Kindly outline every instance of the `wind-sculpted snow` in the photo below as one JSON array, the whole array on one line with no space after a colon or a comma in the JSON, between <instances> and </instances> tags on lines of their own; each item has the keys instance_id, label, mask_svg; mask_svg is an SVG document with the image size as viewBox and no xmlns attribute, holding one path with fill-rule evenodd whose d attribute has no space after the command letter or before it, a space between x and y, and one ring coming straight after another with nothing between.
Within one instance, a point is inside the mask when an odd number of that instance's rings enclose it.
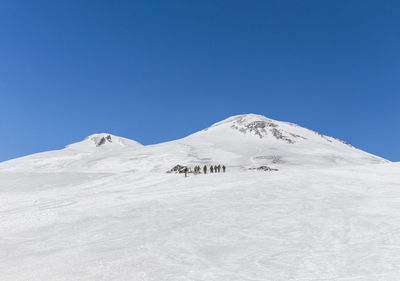
<instances>
[{"instance_id":1,"label":"wind-sculpted snow","mask_svg":"<svg viewBox=\"0 0 400 281\"><path fill-rule=\"evenodd\" d=\"M227 173L200 175L191 174L186 178L181 174L170 174L154 172L121 172L112 174L55 172L51 173L0 172L0 280L10 281L45 280L68 281L122 281L131 280L154 281L196 280L200 281L253 280L264 281L313 280L398 281L400 269L400 188L400 166L396 164L381 164L327 169L294 167L272 172L258 171L233 171L228 167Z\"/></svg>"}]
</instances>

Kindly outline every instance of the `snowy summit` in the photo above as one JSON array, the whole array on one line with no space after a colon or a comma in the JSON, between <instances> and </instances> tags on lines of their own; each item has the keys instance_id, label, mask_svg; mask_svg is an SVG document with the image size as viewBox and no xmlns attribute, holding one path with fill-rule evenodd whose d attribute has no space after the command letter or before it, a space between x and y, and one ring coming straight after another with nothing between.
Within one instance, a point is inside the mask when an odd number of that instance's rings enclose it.
<instances>
[{"instance_id":1,"label":"snowy summit","mask_svg":"<svg viewBox=\"0 0 400 281\"><path fill-rule=\"evenodd\" d=\"M86 137L83 141L66 146L66 148L82 150L87 150L96 147L141 147L142 145L135 141L105 133L101 133L99 134L94 134Z\"/></svg>"}]
</instances>

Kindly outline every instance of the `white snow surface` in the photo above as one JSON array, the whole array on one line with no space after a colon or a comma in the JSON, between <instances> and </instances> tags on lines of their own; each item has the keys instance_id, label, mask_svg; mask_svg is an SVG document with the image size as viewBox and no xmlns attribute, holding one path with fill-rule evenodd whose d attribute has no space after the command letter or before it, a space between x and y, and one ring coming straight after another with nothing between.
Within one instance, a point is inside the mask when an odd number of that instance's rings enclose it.
<instances>
[{"instance_id":1,"label":"white snow surface","mask_svg":"<svg viewBox=\"0 0 400 281\"><path fill-rule=\"evenodd\" d=\"M61 150L40 153L0 163L0 280L10 281L77 280L87 281L112 280L263 280L278 281L347 280L366 281L399 280L400 270L400 165L362 151L331 137L324 136L294 124L272 120L262 116L250 114L231 117L206 129L179 140L144 147L137 142L107 134L96 134ZM193 175L170 174L164 173L176 164L189 165L227 164L227 173ZM274 172L248 170L266 164L279 170Z\"/></svg>"}]
</instances>

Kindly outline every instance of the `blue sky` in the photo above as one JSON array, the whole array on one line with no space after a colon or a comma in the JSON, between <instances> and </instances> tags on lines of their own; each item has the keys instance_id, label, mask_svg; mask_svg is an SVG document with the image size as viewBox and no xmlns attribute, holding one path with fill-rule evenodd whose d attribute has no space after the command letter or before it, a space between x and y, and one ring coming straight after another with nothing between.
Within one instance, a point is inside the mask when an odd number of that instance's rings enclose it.
<instances>
[{"instance_id":1,"label":"blue sky","mask_svg":"<svg viewBox=\"0 0 400 281\"><path fill-rule=\"evenodd\" d=\"M399 141L400 137L400 34L399 1L192 1L99 1L34 1L2 0L0 4L0 161L47 150L57 149L97 132L107 132L136 140L144 144L151 144L181 138L232 115L247 113L262 114L274 119L293 122L314 130L343 139L362 149L394 161L400 161Z\"/></svg>"}]
</instances>

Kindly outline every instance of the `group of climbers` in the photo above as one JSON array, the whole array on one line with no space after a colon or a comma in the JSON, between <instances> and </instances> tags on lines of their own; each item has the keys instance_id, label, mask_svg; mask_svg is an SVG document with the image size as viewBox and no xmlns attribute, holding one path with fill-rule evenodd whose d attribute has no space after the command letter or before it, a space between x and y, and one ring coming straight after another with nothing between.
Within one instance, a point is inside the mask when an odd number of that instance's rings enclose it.
<instances>
[{"instance_id":1,"label":"group of climbers","mask_svg":"<svg viewBox=\"0 0 400 281\"><path fill-rule=\"evenodd\" d=\"M225 173L226 171L226 166L224 165L221 166L220 164L218 165L212 165L208 168L207 165L204 165L203 168L203 173L206 174L207 174L208 169L209 171L211 173L220 173L222 168L222 172ZM201 166L197 165L199 166L195 166L193 170L194 174L198 174L201 173ZM188 168L185 168L184 172L186 177L189 170Z\"/></svg>"},{"instance_id":2,"label":"group of climbers","mask_svg":"<svg viewBox=\"0 0 400 281\"><path fill-rule=\"evenodd\" d=\"M222 169L222 170L225 174L226 169L225 165L215 165L211 165L209 169L210 173L217 173L221 172L221 167ZM207 166L204 166L203 168L203 172L206 173L207 173Z\"/></svg>"}]
</instances>

